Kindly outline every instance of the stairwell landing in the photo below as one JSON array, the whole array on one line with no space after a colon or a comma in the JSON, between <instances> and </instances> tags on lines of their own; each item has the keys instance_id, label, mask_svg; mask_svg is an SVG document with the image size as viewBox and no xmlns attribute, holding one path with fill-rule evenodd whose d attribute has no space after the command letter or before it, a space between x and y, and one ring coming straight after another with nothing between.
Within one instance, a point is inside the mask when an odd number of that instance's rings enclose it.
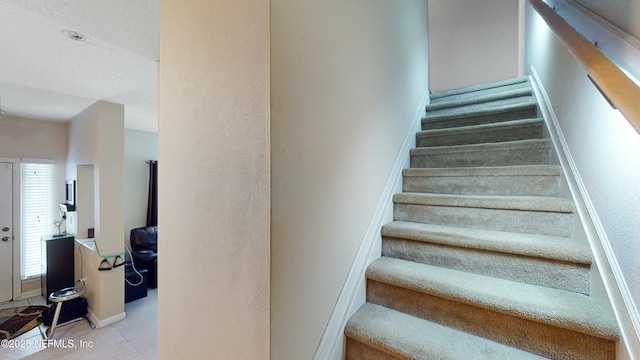
<instances>
[{"instance_id":1,"label":"stairwell landing","mask_svg":"<svg viewBox=\"0 0 640 360\"><path fill-rule=\"evenodd\" d=\"M588 243L579 234L574 204L567 192L564 177L528 78L525 77L431 94L431 102L422 121L422 130L416 134L416 147L410 151L410 168L403 171L403 192L394 196L394 221L382 227L382 256L367 268L367 301L352 317L345 327L347 360L358 359L615 359L619 331L613 315L591 296L592 256Z\"/></svg>"}]
</instances>

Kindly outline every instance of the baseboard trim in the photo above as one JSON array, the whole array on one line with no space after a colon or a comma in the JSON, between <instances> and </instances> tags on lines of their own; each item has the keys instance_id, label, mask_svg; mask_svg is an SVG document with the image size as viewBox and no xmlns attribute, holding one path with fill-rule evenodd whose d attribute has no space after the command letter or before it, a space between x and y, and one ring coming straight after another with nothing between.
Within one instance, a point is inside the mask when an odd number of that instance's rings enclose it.
<instances>
[{"instance_id":1,"label":"baseboard trim","mask_svg":"<svg viewBox=\"0 0 640 360\"><path fill-rule=\"evenodd\" d=\"M409 153L411 148L415 147L415 133L421 129L421 120L429 101L429 90L426 89L414 117L413 121L385 185L379 201L346 279L321 340L314 356L314 360L339 360L343 359L344 337L343 333L347 320L366 302L365 273L368 265L381 256L381 241L380 228L386 223L390 222L393 217L393 206L392 199L394 194L402 191L402 170L409 166Z\"/></svg>"},{"instance_id":2,"label":"baseboard trim","mask_svg":"<svg viewBox=\"0 0 640 360\"><path fill-rule=\"evenodd\" d=\"M87 316L96 327L97 328L101 328L118 322L126 318L126 312L123 312L102 320L97 318L97 316L90 310L88 310L88 312Z\"/></svg>"},{"instance_id":3,"label":"baseboard trim","mask_svg":"<svg viewBox=\"0 0 640 360\"><path fill-rule=\"evenodd\" d=\"M552 141L558 153L561 165L566 175L569 188L575 202L577 211L592 249L595 262L603 282L608 297L621 331L621 342L618 346L618 359L640 359L640 315L634 304L630 291L611 247L610 242L580 175L572 156L547 92L544 88L536 69L532 65L531 69L531 82L535 93L539 100L539 106L549 130Z\"/></svg>"}]
</instances>

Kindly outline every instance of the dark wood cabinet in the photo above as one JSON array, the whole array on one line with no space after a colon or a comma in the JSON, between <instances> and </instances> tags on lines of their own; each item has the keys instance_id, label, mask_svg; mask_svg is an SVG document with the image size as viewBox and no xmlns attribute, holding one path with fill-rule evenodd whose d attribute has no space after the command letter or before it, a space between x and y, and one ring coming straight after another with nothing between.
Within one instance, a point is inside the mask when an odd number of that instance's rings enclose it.
<instances>
[{"instance_id":1,"label":"dark wood cabinet","mask_svg":"<svg viewBox=\"0 0 640 360\"><path fill-rule=\"evenodd\" d=\"M67 235L57 236L49 235L42 237L42 245L41 249L42 261L42 270L41 284L42 294L46 299L49 304L48 296L53 292L65 288L74 286L74 235Z\"/></svg>"}]
</instances>

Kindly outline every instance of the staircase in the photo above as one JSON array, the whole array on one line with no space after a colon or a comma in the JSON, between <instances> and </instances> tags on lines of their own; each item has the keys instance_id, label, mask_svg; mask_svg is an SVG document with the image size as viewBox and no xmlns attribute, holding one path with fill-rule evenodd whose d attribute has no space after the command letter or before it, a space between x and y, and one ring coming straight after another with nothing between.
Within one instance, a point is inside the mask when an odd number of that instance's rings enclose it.
<instances>
[{"instance_id":1,"label":"staircase","mask_svg":"<svg viewBox=\"0 0 640 360\"><path fill-rule=\"evenodd\" d=\"M345 331L347 360L356 359L615 359L618 329L612 314L590 297L592 277L592 255L586 240L574 235L578 221L573 202L567 194L564 177L537 106L528 77L432 94L421 129L416 136L417 148L410 150L410 168L403 171L403 192L394 196L394 221L382 227L382 256L367 268L367 301L348 322Z\"/></svg>"}]
</instances>

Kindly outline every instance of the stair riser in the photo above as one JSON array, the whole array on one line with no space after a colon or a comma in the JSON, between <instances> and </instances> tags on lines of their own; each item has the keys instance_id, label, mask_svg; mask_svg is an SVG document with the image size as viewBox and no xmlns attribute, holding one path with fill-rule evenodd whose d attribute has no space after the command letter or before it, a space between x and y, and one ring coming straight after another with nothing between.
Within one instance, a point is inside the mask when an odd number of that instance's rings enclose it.
<instances>
[{"instance_id":1,"label":"stair riser","mask_svg":"<svg viewBox=\"0 0 640 360\"><path fill-rule=\"evenodd\" d=\"M524 233L568 237L572 237L573 219L573 214L565 213L534 211L526 211L506 209L495 209L460 207L420 205L401 203L395 203L394 208L394 221L405 221L482 229Z\"/></svg>"},{"instance_id":2,"label":"stair riser","mask_svg":"<svg viewBox=\"0 0 640 360\"><path fill-rule=\"evenodd\" d=\"M564 262L548 259L501 253L477 249L459 247L388 237L383 237L382 244L382 255L442 267L537 285L589 295L590 291L590 269L589 265Z\"/></svg>"},{"instance_id":3,"label":"stair riser","mask_svg":"<svg viewBox=\"0 0 640 360\"><path fill-rule=\"evenodd\" d=\"M499 128L487 130L483 130L443 134L441 135L424 133L418 134L416 138L417 147L425 147L444 146L474 144L511 141L530 139L541 139L545 136L541 123L534 126L529 126L518 128Z\"/></svg>"},{"instance_id":4,"label":"stair riser","mask_svg":"<svg viewBox=\"0 0 640 360\"><path fill-rule=\"evenodd\" d=\"M584 360L589 359L614 359L616 352L616 344L612 341L545 324L532 321L508 314L481 308L475 306L374 281L368 279L367 286L367 301L401 311L421 318L448 326L551 358Z\"/></svg>"},{"instance_id":5,"label":"stair riser","mask_svg":"<svg viewBox=\"0 0 640 360\"><path fill-rule=\"evenodd\" d=\"M475 115L463 116L456 118L449 118L443 119L436 117L430 117L428 116L422 119L422 130L441 129L484 124L492 123L496 123L513 120L532 118L537 117L537 108L533 106L531 107L497 113L484 115Z\"/></svg>"},{"instance_id":6,"label":"stair riser","mask_svg":"<svg viewBox=\"0 0 640 360\"><path fill-rule=\"evenodd\" d=\"M523 196L560 196L560 176L538 176L518 175L510 176L506 175L504 176L405 176L403 179L403 192L416 192L446 194L506 195Z\"/></svg>"},{"instance_id":7,"label":"stair riser","mask_svg":"<svg viewBox=\"0 0 640 360\"><path fill-rule=\"evenodd\" d=\"M478 152L458 151L460 152L443 152L427 154L412 154L410 158L410 163L412 168L440 168L463 167L498 166L537 164L551 164L551 158L550 148L544 147L539 148L532 148L501 150L502 149L488 149L484 151Z\"/></svg>"},{"instance_id":8,"label":"stair riser","mask_svg":"<svg viewBox=\"0 0 640 360\"><path fill-rule=\"evenodd\" d=\"M370 360L397 360L402 358L395 357L366 345L356 340L346 336L346 345L345 360L361 360L365 359Z\"/></svg>"}]
</instances>

